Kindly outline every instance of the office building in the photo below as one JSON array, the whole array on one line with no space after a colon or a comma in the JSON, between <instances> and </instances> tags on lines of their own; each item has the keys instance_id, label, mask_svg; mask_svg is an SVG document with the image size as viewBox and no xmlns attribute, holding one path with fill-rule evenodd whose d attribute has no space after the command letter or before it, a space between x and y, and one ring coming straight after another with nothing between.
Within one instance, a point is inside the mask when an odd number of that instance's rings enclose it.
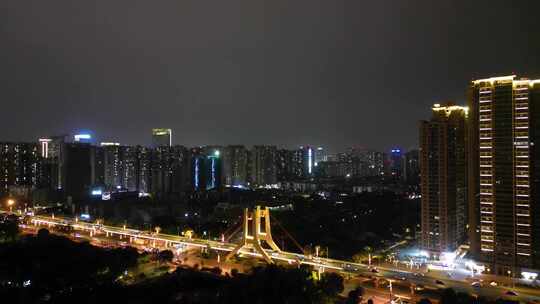
<instances>
[{"instance_id":1,"label":"office building","mask_svg":"<svg viewBox=\"0 0 540 304\"><path fill-rule=\"evenodd\" d=\"M421 199L421 222L422 236L421 241L423 248L436 255L441 253L455 250L464 240L466 233L466 192L467 178L466 155L466 123L468 108L449 104L443 105L435 104L433 108L433 115L430 121L421 121L420 126L420 141ZM396 159L402 155L394 149L391 155Z\"/></svg>"},{"instance_id":2,"label":"office building","mask_svg":"<svg viewBox=\"0 0 540 304\"><path fill-rule=\"evenodd\" d=\"M513 75L475 80L471 82L468 92L468 103L470 110L469 151L469 168L470 234L471 250L478 261L482 262L490 273L515 276L519 277L523 271L540 268L540 151L537 147L540 142L540 80L519 79Z\"/></svg>"},{"instance_id":3,"label":"office building","mask_svg":"<svg viewBox=\"0 0 540 304\"><path fill-rule=\"evenodd\" d=\"M164 147L171 147L172 145L172 129L160 128L154 128L156 129L152 129L152 146L153 148Z\"/></svg>"}]
</instances>

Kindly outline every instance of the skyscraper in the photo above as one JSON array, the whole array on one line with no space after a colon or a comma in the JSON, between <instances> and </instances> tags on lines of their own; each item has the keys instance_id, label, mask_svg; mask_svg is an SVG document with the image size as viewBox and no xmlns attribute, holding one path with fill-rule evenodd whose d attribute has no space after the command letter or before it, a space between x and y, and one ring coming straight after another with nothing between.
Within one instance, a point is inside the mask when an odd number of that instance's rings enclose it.
<instances>
[{"instance_id":1,"label":"skyscraper","mask_svg":"<svg viewBox=\"0 0 540 304\"><path fill-rule=\"evenodd\" d=\"M295 151L286 149L278 149L276 155L276 170L277 180L281 182L288 181L296 177L295 170L296 165L295 160Z\"/></svg>"},{"instance_id":2,"label":"skyscraper","mask_svg":"<svg viewBox=\"0 0 540 304\"><path fill-rule=\"evenodd\" d=\"M475 80L471 82L468 92L468 102L470 110L469 151L469 172L470 230L471 250L491 273L519 276L520 272L540 267L540 151L537 147L540 142L540 80L518 79L514 75Z\"/></svg>"},{"instance_id":3,"label":"skyscraper","mask_svg":"<svg viewBox=\"0 0 540 304\"><path fill-rule=\"evenodd\" d=\"M74 142L79 143L92 143L92 135L88 132L80 132L82 133L75 134L74 137Z\"/></svg>"},{"instance_id":4,"label":"skyscraper","mask_svg":"<svg viewBox=\"0 0 540 304\"><path fill-rule=\"evenodd\" d=\"M466 199L466 179L467 175L466 158L466 120L468 111L466 107L456 106L450 103L446 105L435 104L431 121L421 121L420 126L420 146L421 190L421 211L422 247L435 254L456 249L464 238L466 233L465 215Z\"/></svg>"},{"instance_id":5,"label":"skyscraper","mask_svg":"<svg viewBox=\"0 0 540 304\"><path fill-rule=\"evenodd\" d=\"M318 163L328 160L327 159L326 153L323 147L317 147L317 148L314 152L314 163L315 167Z\"/></svg>"},{"instance_id":6,"label":"skyscraper","mask_svg":"<svg viewBox=\"0 0 540 304\"><path fill-rule=\"evenodd\" d=\"M205 161L206 167L205 174L206 172L206 190L218 189L221 185L221 153L219 149L215 149L209 153L207 153Z\"/></svg>"},{"instance_id":7,"label":"skyscraper","mask_svg":"<svg viewBox=\"0 0 540 304\"><path fill-rule=\"evenodd\" d=\"M412 185L418 185L420 177L419 158L419 150L411 150L406 152L404 158L403 175L403 179L407 184Z\"/></svg>"},{"instance_id":8,"label":"skyscraper","mask_svg":"<svg viewBox=\"0 0 540 304\"><path fill-rule=\"evenodd\" d=\"M190 170L188 153L188 149L182 146L163 146L153 150L151 153L150 170L149 175L150 184L149 191L161 197L174 195L177 196L187 189L188 183L190 183ZM139 183L140 191L143 191L142 183L145 182L142 175L147 174L144 162L145 158L141 158L139 164L139 171L138 175L140 180ZM139 153L146 152L142 148Z\"/></svg>"},{"instance_id":9,"label":"skyscraper","mask_svg":"<svg viewBox=\"0 0 540 304\"><path fill-rule=\"evenodd\" d=\"M312 176L314 172L315 162L315 151L312 147L308 146L302 146L299 148L300 158L301 156L302 172L302 177L308 177Z\"/></svg>"},{"instance_id":10,"label":"skyscraper","mask_svg":"<svg viewBox=\"0 0 540 304\"><path fill-rule=\"evenodd\" d=\"M57 190L63 188L64 176L63 178L64 152L64 148L65 136L62 135L39 139L39 151L42 158L41 162L42 168L42 179L39 186Z\"/></svg>"},{"instance_id":11,"label":"skyscraper","mask_svg":"<svg viewBox=\"0 0 540 304\"><path fill-rule=\"evenodd\" d=\"M237 186L246 185L248 179L247 175L248 163L248 150L244 146L240 145L232 145L224 148L222 153L223 171L224 181L226 185Z\"/></svg>"},{"instance_id":12,"label":"skyscraper","mask_svg":"<svg viewBox=\"0 0 540 304\"><path fill-rule=\"evenodd\" d=\"M93 182L92 179L94 165L93 167L93 151L94 147L87 143L70 143L65 145L64 151L65 149L63 164L63 189L67 198L73 202L81 202L89 196Z\"/></svg>"},{"instance_id":13,"label":"skyscraper","mask_svg":"<svg viewBox=\"0 0 540 304\"><path fill-rule=\"evenodd\" d=\"M401 148L396 147L391 149L390 157L389 162L390 160L390 173L391 177L397 180L401 179L403 171L403 152Z\"/></svg>"},{"instance_id":14,"label":"skyscraper","mask_svg":"<svg viewBox=\"0 0 540 304\"><path fill-rule=\"evenodd\" d=\"M5 142L0 144L0 195L9 193L28 196L30 192L38 183L40 159L38 144L32 143L9 143Z\"/></svg>"},{"instance_id":15,"label":"skyscraper","mask_svg":"<svg viewBox=\"0 0 540 304\"><path fill-rule=\"evenodd\" d=\"M121 188L124 186L122 181L123 171L123 156L121 152L121 147L117 145L106 145L101 147L104 153L104 182L107 187L111 189Z\"/></svg>"},{"instance_id":16,"label":"skyscraper","mask_svg":"<svg viewBox=\"0 0 540 304\"><path fill-rule=\"evenodd\" d=\"M150 192L151 186L151 178L152 156L152 150L146 147L138 146L137 161L137 190L140 192L146 192L144 193Z\"/></svg>"},{"instance_id":17,"label":"skyscraper","mask_svg":"<svg viewBox=\"0 0 540 304\"><path fill-rule=\"evenodd\" d=\"M160 128L154 128L156 129L152 129L152 146L153 148L164 147L171 147L172 145L172 129Z\"/></svg>"},{"instance_id":18,"label":"skyscraper","mask_svg":"<svg viewBox=\"0 0 540 304\"><path fill-rule=\"evenodd\" d=\"M274 146L254 146L251 153L251 182L256 185L262 185L277 184L277 161L278 157L277 148Z\"/></svg>"}]
</instances>

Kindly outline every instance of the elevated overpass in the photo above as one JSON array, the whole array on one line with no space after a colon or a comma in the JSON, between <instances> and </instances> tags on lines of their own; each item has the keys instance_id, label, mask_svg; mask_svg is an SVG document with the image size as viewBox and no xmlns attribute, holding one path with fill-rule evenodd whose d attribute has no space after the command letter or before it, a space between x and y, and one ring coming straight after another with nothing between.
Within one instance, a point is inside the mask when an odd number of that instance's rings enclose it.
<instances>
[{"instance_id":1,"label":"elevated overpass","mask_svg":"<svg viewBox=\"0 0 540 304\"><path fill-rule=\"evenodd\" d=\"M413 295L415 291L415 286L421 286L432 289L450 288L475 295L496 298L503 296L509 288L500 286L490 286L486 284L481 288L472 287L471 282L453 279L445 275L445 273L431 272L421 274L390 267L377 266L376 272L366 264L334 259L310 256L304 254L272 249L261 249L265 252L260 252L260 249L249 244L240 244L224 241L219 241L158 233L129 228L125 226L119 227L81 221L75 218L43 215L29 216L29 221L32 225L46 227L57 227L61 226L70 227L74 230L87 232L92 236L104 236L120 242L133 243L139 240L145 241L148 246L154 248L173 248L179 246L198 248L204 248L228 255L234 251L243 256L250 256L254 258L266 260L265 256L269 257L271 261L280 261L295 265L309 265L321 271L330 270L346 273L352 276L359 275L370 277L376 282L390 282L389 286L392 286L392 281L396 284L408 284ZM540 288L518 287L513 289L518 293L518 299L524 301L540 301ZM243 243L246 237L254 237L244 233ZM264 231L252 230L264 233Z\"/></svg>"}]
</instances>

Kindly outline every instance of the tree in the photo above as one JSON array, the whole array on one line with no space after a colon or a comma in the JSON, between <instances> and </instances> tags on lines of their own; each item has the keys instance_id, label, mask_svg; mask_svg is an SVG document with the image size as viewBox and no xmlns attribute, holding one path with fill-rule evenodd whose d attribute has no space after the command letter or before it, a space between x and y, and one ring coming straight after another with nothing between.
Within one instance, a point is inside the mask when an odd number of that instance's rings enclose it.
<instances>
[{"instance_id":1,"label":"tree","mask_svg":"<svg viewBox=\"0 0 540 304\"><path fill-rule=\"evenodd\" d=\"M328 272L323 274L319 283L319 287L320 287L322 292L327 295L330 296L335 296L342 292L343 292L344 288L343 282L344 280L342 276L336 273L328 273Z\"/></svg>"},{"instance_id":2,"label":"tree","mask_svg":"<svg viewBox=\"0 0 540 304\"><path fill-rule=\"evenodd\" d=\"M300 303L321 303L329 297L320 290L320 285L315 282L312 277L312 270L306 267L290 268L274 265L268 265L264 267L254 267L249 274L236 275L232 276L230 286L223 291L223 299L218 303Z\"/></svg>"},{"instance_id":3,"label":"tree","mask_svg":"<svg viewBox=\"0 0 540 304\"><path fill-rule=\"evenodd\" d=\"M502 299L501 300L500 298L495 301L495 304L519 304L519 301L510 300Z\"/></svg>"},{"instance_id":4,"label":"tree","mask_svg":"<svg viewBox=\"0 0 540 304\"><path fill-rule=\"evenodd\" d=\"M0 235L4 240L8 240L13 241L15 240L19 233L19 222L18 217L14 215L9 215L11 216L4 217L4 219L0 224Z\"/></svg>"},{"instance_id":5,"label":"tree","mask_svg":"<svg viewBox=\"0 0 540 304\"><path fill-rule=\"evenodd\" d=\"M459 304L466 304L473 303L474 298L469 294L462 292L458 292L456 295L456 303Z\"/></svg>"},{"instance_id":6,"label":"tree","mask_svg":"<svg viewBox=\"0 0 540 304\"><path fill-rule=\"evenodd\" d=\"M443 304L456 304L458 299L455 291L451 288L448 288L443 290L440 303Z\"/></svg>"},{"instance_id":7,"label":"tree","mask_svg":"<svg viewBox=\"0 0 540 304\"><path fill-rule=\"evenodd\" d=\"M364 293L364 289L361 287L359 286L352 290L348 293L348 296L346 302L348 304L355 304L360 303L361 300Z\"/></svg>"},{"instance_id":8,"label":"tree","mask_svg":"<svg viewBox=\"0 0 540 304\"><path fill-rule=\"evenodd\" d=\"M159 252L158 256L158 260L161 262L172 262L174 255L172 251L170 250L164 250L160 252Z\"/></svg>"},{"instance_id":9,"label":"tree","mask_svg":"<svg viewBox=\"0 0 540 304\"><path fill-rule=\"evenodd\" d=\"M48 230L44 228L40 228L42 229L39 229L37 235L38 239L46 239L48 238L50 234Z\"/></svg>"},{"instance_id":10,"label":"tree","mask_svg":"<svg viewBox=\"0 0 540 304\"><path fill-rule=\"evenodd\" d=\"M210 272L215 274L217 275L221 275L222 271L223 270L219 267L217 266L213 268L212 268Z\"/></svg>"}]
</instances>

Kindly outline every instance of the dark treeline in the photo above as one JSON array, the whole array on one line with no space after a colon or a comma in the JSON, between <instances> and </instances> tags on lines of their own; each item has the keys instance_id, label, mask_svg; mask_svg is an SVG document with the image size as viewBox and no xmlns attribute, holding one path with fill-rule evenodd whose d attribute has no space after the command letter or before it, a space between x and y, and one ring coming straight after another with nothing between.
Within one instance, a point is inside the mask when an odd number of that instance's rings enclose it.
<instances>
[{"instance_id":1,"label":"dark treeline","mask_svg":"<svg viewBox=\"0 0 540 304\"><path fill-rule=\"evenodd\" d=\"M367 246L377 249L384 247L407 236L413 237L416 227L419 222L419 202L415 200L410 200L391 192L375 192L369 193L355 194L339 198L339 205L334 201L315 196L309 198L295 197L293 201L294 211L276 212L272 214L299 243L305 246L312 246L320 245L323 250L328 248L330 257L335 258L349 259L355 254L361 251ZM273 234L274 238L278 239L284 235L277 226ZM289 250L296 250L289 244Z\"/></svg>"},{"instance_id":2,"label":"dark treeline","mask_svg":"<svg viewBox=\"0 0 540 304\"><path fill-rule=\"evenodd\" d=\"M0 247L0 291L1 297L19 299L19 303L33 303L37 300L51 300L80 290L86 292L91 290L101 285L112 283L127 269L136 265L139 254L134 248L110 249L106 250L93 246L86 242L80 243L74 242L66 238L49 234L46 229L41 229L36 236L24 236L15 242L3 243Z\"/></svg>"}]
</instances>

